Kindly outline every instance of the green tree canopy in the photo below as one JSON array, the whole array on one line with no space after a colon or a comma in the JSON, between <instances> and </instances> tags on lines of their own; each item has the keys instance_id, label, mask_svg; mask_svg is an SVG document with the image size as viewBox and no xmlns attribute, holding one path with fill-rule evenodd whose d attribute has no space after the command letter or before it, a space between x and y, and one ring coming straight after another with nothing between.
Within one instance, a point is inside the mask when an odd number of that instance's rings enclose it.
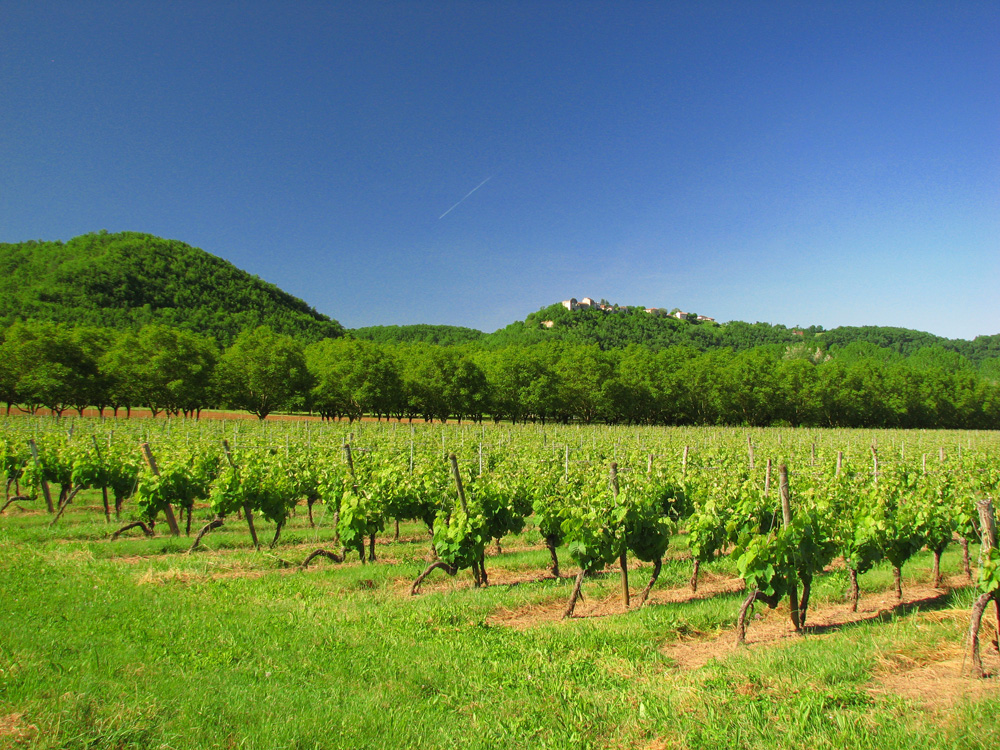
<instances>
[{"instance_id":1,"label":"green tree canopy","mask_svg":"<svg viewBox=\"0 0 1000 750\"><path fill-rule=\"evenodd\" d=\"M254 329L243 331L223 354L219 361L216 380L219 394L223 401L236 408L245 409L262 419L275 410L291 406L296 398L303 400L312 383L306 364L303 345L291 336L279 334L268 326L260 326Z\"/></svg>"}]
</instances>

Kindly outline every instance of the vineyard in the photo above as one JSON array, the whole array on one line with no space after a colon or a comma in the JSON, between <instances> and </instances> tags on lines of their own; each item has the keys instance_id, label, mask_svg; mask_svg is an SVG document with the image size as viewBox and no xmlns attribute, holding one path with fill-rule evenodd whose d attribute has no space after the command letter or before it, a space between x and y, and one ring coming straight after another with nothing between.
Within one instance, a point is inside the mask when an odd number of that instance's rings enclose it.
<instances>
[{"instance_id":1,"label":"vineyard","mask_svg":"<svg viewBox=\"0 0 1000 750\"><path fill-rule=\"evenodd\" d=\"M26 416L4 420L0 443L6 487L0 514L0 594L5 602L0 643L0 747L441 747L445 745L559 747L975 747L990 741L996 708L1000 571L990 506L1000 488L1000 437L993 432L472 425L99 419Z\"/></svg>"}]
</instances>

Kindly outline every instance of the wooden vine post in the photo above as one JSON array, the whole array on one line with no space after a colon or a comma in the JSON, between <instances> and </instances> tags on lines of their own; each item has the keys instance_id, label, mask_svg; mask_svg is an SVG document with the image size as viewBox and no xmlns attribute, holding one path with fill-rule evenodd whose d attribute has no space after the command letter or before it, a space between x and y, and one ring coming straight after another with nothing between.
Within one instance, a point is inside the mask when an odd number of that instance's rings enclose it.
<instances>
[{"instance_id":1,"label":"wooden vine post","mask_svg":"<svg viewBox=\"0 0 1000 750\"><path fill-rule=\"evenodd\" d=\"M454 452L449 455L450 466L456 485L461 507L464 514L468 515L468 507L463 485L457 460L457 456Z\"/></svg>"},{"instance_id":2,"label":"wooden vine post","mask_svg":"<svg viewBox=\"0 0 1000 750\"><path fill-rule=\"evenodd\" d=\"M110 523L110 508L107 484L103 483L101 488L106 521L106 523ZM99 443L96 436L92 434L91 436L96 453L99 462L103 463L103 458Z\"/></svg>"},{"instance_id":3,"label":"wooden vine post","mask_svg":"<svg viewBox=\"0 0 1000 750\"><path fill-rule=\"evenodd\" d=\"M191 546L186 553L189 554L199 547L204 536L210 532L224 525L225 521L225 513L220 513L200 530ZM231 467L235 469L227 441L223 439L223 447ZM190 519L191 515L189 511L188 520L190 526Z\"/></svg>"},{"instance_id":4,"label":"wooden vine post","mask_svg":"<svg viewBox=\"0 0 1000 750\"><path fill-rule=\"evenodd\" d=\"M453 576L458 573L458 567L449 564L439 559L434 561L420 574L411 587L410 594L415 595L424 579L432 572L437 569L443 569L448 575ZM456 453L450 453L449 460L453 476L455 480L461 506L463 511L468 519L468 508L457 460ZM486 584L485 572L482 568L482 559L478 562L473 562L472 568L476 587ZM446 523L450 523L450 514Z\"/></svg>"},{"instance_id":5,"label":"wooden vine post","mask_svg":"<svg viewBox=\"0 0 1000 750\"><path fill-rule=\"evenodd\" d=\"M353 462L353 458L351 446L350 442L345 442L343 446L345 455L345 459L352 482L352 490L356 493L358 489L358 485Z\"/></svg>"},{"instance_id":6,"label":"wooden vine post","mask_svg":"<svg viewBox=\"0 0 1000 750\"><path fill-rule=\"evenodd\" d=\"M783 464L779 469L779 487L782 507L783 527L788 528L792 522L792 516L790 504L790 493L788 479L787 466ZM789 582L790 615L795 630L799 631L801 627L797 587L793 579Z\"/></svg>"},{"instance_id":7,"label":"wooden vine post","mask_svg":"<svg viewBox=\"0 0 1000 750\"><path fill-rule=\"evenodd\" d=\"M457 455L452 452L449 456L450 465L463 513L468 518L468 507L466 497L458 463ZM489 585L485 569L484 552L480 557L479 561L473 563L472 568L476 587Z\"/></svg>"},{"instance_id":8,"label":"wooden vine post","mask_svg":"<svg viewBox=\"0 0 1000 750\"><path fill-rule=\"evenodd\" d=\"M169 527L173 536L180 536L180 531L171 503L167 502L164 508L164 513ZM148 442L144 442L140 446L147 464L154 476L159 477L160 475L156 462Z\"/></svg>"},{"instance_id":9,"label":"wooden vine post","mask_svg":"<svg viewBox=\"0 0 1000 750\"><path fill-rule=\"evenodd\" d=\"M757 601L763 602L771 609L777 608L780 598L778 594L768 595L758 588L749 593L740 610L737 625L737 645L745 645L746 620L751 607ZM787 465L783 464L779 466L779 485L781 496L783 523L785 527L790 526L791 520L790 495L788 481ZM789 595L792 621L796 631L800 630L799 605L795 583L793 579L789 584Z\"/></svg>"},{"instance_id":10,"label":"wooden vine post","mask_svg":"<svg viewBox=\"0 0 1000 750\"><path fill-rule=\"evenodd\" d=\"M342 548L340 553L320 548L309 554L300 566L300 570L306 569L315 558L324 557L336 563L342 563L346 560L347 548ZM352 482L352 490L358 492L358 486L353 463L353 457L350 443L345 441L344 446L345 459ZM371 560L375 560L374 551L374 536L372 536L371 545ZM339 510L335 513L334 524L335 530L339 524ZM339 543L339 531L335 531L334 544ZM411 472L412 470L412 442L413 428L411 424ZM364 553L362 544L361 560L364 564Z\"/></svg>"},{"instance_id":11,"label":"wooden vine post","mask_svg":"<svg viewBox=\"0 0 1000 750\"><path fill-rule=\"evenodd\" d=\"M352 492L356 494L358 491L358 485L353 462L353 455L350 441L345 440L343 447L345 456L345 460L351 480L351 486ZM339 527L340 515L340 502L334 514L333 522L335 531L335 543L340 543L340 531ZM364 562L364 544L362 543L360 554L362 565ZM342 555L346 560L347 552L346 547L342 547ZM353 431L350 435L350 440L353 441Z\"/></svg>"},{"instance_id":12,"label":"wooden vine post","mask_svg":"<svg viewBox=\"0 0 1000 750\"><path fill-rule=\"evenodd\" d=\"M260 546L254 523L252 509L249 502L244 502L242 508L255 549L259 550ZM235 471L238 469L235 463L228 441L224 438L222 442L225 454L231 468Z\"/></svg>"},{"instance_id":13,"label":"wooden vine post","mask_svg":"<svg viewBox=\"0 0 1000 750\"><path fill-rule=\"evenodd\" d=\"M43 496L46 502L48 512L52 514L55 510L52 501L50 489L47 481L42 474L42 468L37 447L34 439L30 439L28 443L34 464L40 470L40 484Z\"/></svg>"},{"instance_id":14,"label":"wooden vine post","mask_svg":"<svg viewBox=\"0 0 1000 750\"><path fill-rule=\"evenodd\" d=\"M630 605L630 599L627 560L627 545L625 537L625 530L622 529L621 549L619 555L619 562L621 573L621 580L622 594L624 610L628 612ZM616 462L613 462L610 467L610 485L613 497L616 503L620 493L618 477L618 466Z\"/></svg>"},{"instance_id":15,"label":"wooden vine post","mask_svg":"<svg viewBox=\"0 0 1000 750\"><path fill-rule=\"evenodd\" d=\"M979 632L983 616L988 605L991 600L996 604L998 616L998 639L1000 639L1000 602L997 598L998 593L995 589L986 593L980 594L975 601L972 608L969 633L969 643L973 675L979 677L985 677L979 645ZM977 502L980 519L982 534L981 560L997 547L997 534L993 504L991 500L987 499Z\"/></svg>"}]
</instances>

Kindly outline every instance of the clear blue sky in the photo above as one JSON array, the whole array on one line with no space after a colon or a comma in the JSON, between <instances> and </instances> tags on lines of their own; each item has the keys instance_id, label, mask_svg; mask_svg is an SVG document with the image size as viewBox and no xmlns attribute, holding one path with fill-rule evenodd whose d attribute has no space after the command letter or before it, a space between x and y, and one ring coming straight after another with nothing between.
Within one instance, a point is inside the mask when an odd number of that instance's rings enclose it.
<instances>
[{"instance_id":1,"label":"clear blue sky","mask_svg":"<svg viewBox=\"0 0 1000 750\"><path fill-rule=\"evenodd\" d=\"M895 325L961 338L1000 332L1000 2L503 2L186 2L5 0L0 5L0 240L65 239L97 229L145 231L201 247L293 293L347 326L444 322L490 331L569 296L684 309L717 318L801 325Z\"/></svg>"}]
</instances>

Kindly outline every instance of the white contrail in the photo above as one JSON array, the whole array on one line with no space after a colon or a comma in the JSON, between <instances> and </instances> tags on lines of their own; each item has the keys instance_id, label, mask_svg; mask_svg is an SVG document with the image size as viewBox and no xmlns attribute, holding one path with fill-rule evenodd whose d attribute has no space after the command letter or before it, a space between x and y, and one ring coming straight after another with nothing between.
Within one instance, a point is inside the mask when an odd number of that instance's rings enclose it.
<instances>
[{"instance_id":1,"label":"white contrail","mask_svg":"<svg viewBox=\"0 0 1000 750\"><path fill-rule=\"evenodd\" d=\"M474 188L455 204L442 214L439 218L439 220L441 219L453 210L484 185L496 175L491 175Z\"/></svg>"}]
</instances>

